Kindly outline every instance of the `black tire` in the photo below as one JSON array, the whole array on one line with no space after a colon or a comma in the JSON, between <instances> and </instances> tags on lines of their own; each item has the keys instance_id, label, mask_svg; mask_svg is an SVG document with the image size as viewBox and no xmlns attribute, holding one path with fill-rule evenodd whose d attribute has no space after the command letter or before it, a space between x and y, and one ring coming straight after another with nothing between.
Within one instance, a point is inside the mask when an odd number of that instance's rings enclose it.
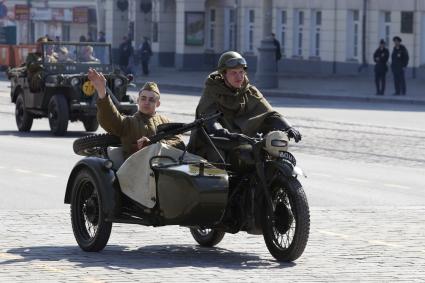
<instances>
[{"instance_id":1,"label":"black tire","mask_svg":"<svg viewBox=\"0 0 425 283\"><path fill-rule=\"evenodd\" d=\"M66 96L60 95L53 95L50 100L48 106L48 116L50 128L52 133L57 136L62 136L66 134L69 120L69 111L68 102L65 97Z\"/></svg>"},{"instance_id":2,"label":"black tire","mask_svg":"<svg viewBox=\"0 0 425 283\"><path fill-rule=\"evenodd\" d=\"M18 94L15 104L15 118L18 130L22 132L26 132L30 131L33 123L33 118L32 114L27 111L25 106L23 93L22 92Z\"/></svg>"},{"instance_id":3,"label":"black tire","mask_svg":"<svg viewBox=\"0 0 425 283\"><path fill-rule=\"evenodd\" d=\"M106 245L110 237L112 226L112 222L106 222L103 213L101 196L99 190L99 185L96 179L90 171L86 169L82 169L75 177L73 183L70 210L71 208L71 219L73 231L76 241L83 251L94 252L102 250Z\"/></svg>"},{"instance_id":4,"label":"black tire","mask_svg":"<svg viewBox=\"0 0 425 283\"><path fill-rule=\"evenodd\" d=\"M119 137L107 133L105 134L98 134L86 136L75 140L73 144L73 149L76 154L86 156L94 155L92 154L99 148L105 148L109 146L117 146L121 145L121 141Z\"/></svg>"},{"instance_id":5,"label":"black tire","mask_svg":"<svg viewBox=\"0 0 425 283\"><path fill-rule=\"evenodd\" d=\"M194 228L190 228L190 231L193 237L198 244L204 247L212 247L220 243L223 238L225 234L225 232L214 230L216 229L208 229Z\"/></svg>"},{"instance_id":6,"label":"black tire","mask_svg":"<svg viewBox=\"0 0 425 283\"><path fill-rule=\"evenodd\" d=\"M273 216L269 215L268 211L264 209L262 222L263 236L267 247L272 256L277 260L281 262L290 262L295 260L301 256L306 246L308 240L310 227L310 217L309 208L306 196L301 184L294 177L287 181L284 177L280 177L272 184L271 191L273 206L274 222L270 221Z\"/></svg>"},{"instance_id":7,"label":"black tire","mask_svg":"<svg viewBox=\"0 0 425 283\"><path fill-rule=\"evenodd\" d=\"M92 117L86 117L82 119L82 121L84 125L85 130L89 132L94 132L98 130L99 124L97 120L96 116Z\"/></svg>"}]
</instances>

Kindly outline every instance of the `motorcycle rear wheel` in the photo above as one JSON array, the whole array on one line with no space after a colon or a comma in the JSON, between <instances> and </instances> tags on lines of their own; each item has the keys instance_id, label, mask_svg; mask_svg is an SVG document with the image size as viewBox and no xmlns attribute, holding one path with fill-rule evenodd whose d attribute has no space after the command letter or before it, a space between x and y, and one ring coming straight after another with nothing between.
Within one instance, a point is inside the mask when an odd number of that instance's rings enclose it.
<instances>
[{"instance_id":1,"label":"motorcycle rear wheel","mask_svg":"<svg viewBox=\"0 0 425 283\"><path fill-rule=\"evenodd\" d=\"M204 247L212 247L220 243L223 238L225 234L225 232L214 230L216 229L202 229L198 227L199 228L190 228L190 231L193 237L198 244Z\"/></svg>"},{"instance_id":2,"label":"motorcycle rear wheel","mask_svg":"<svg viewBox=\"0 0 425 283\"><path fill-rule=\"evenodd\" d=\"M82 250L90 252L96 252L102 250L106 245L110 237L112 226L112 222L106 222L103 212L102 202L96 179L90 171L83 169L76 176L73 183L71 202L71 219L74 236L78 244Z\"/></svg>"},{"instance_id":3,"label":"motorcycle rear wheel","mask_svg":"<svg viewBox=\"0 0 425 283\"><path fill-rule=\"evenodd\" d=\"M292 262L301 256L306 246L308 240L310 227L310 217L309 208L306 196L301 184L296 179L292 178L288 180L281 176L272 184L270 193L272 198L273 208L273 215L269 215L268 210L264 209L262 222L263 236L267 247L272 256L280 262Z\"/></svg>"}]
</instances>

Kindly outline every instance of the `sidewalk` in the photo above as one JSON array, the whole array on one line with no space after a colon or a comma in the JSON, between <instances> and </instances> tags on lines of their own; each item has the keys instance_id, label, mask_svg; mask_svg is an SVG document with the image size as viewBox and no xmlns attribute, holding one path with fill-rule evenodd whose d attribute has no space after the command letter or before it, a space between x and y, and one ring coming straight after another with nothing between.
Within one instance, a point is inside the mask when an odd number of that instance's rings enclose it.
<instances>
[{"instance_id":1,"label":"sidewalk","mask_svg":"<svg viewBox=\"0 0 425 283\"><path fill-rule=\"evenodd\" d=\"M265 96L273 96L312 99L321 99L340 100L364 102L379 102L392 103L415 104L425 104L425 83L419 79L407 79L407 96L393 96L394 88L392 79L389 74L387 77L386 92L384 96L379 96L375 95L375 91L374 78L356 77L349 76L327 77L320 78L316 77L298 77L280 76L279 81L279 88L275 89L260 89ZM161 90L169 90L195 92L201 94L204 82L209 73L205 71L177 71L172 68L154 68L149 76L135 75L135 81L138 86L143 84L146 81L154 81L158 83ZM255 74L249 74L250 81L255 83Z\"/></svg>"}]
</instances>

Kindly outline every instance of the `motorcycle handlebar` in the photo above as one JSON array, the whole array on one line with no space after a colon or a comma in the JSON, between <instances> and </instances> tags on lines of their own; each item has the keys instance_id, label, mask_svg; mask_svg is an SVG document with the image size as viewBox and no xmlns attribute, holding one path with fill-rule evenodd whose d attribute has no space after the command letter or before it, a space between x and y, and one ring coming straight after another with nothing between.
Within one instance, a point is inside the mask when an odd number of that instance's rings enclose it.
<instances>
[{"instance_id":1,"label":"motorcycle handlebar","mask_svg":"<svg viewBox=\"0 0 425 283\"><path fill-rule=\"evenodd\" d=\"M178 128L169 130L169 131L161 133L157 133L157 134L150 137L149 138L150 141L149 144L153 144L161 140L186 132L195 128L199 128L203 126L206 122L217 119L223 115L220 111L216 113L206 117L199 118L192 122L187 124L185 124Z\"/></svg>"}]
</instances>

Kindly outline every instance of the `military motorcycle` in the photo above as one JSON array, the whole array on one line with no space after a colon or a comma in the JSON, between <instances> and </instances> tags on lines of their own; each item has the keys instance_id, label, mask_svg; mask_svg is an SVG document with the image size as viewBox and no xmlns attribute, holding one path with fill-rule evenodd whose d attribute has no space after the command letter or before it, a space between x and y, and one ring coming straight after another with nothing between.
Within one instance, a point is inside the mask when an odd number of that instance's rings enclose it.
<instances>
[{"instance_id":1,"label":"military motorcycle","mask_svg":"<svg viewBox=\"0 0 425 283\"><path fill-rule=\"evenodd\" d=\"M276 260L286 262L294 261L302 255L308 241L310 225L309 207L305 193L298 179L304 173L296 164L296 159L288 150L289 139L285 131L273 131L263 136L250 137L240 134L231 139L207 135L206 124L217 119L222 115L218 113L208 117L200 118L189 124L177 123L164 124L159 127L156 135L150 138L152 145L166 138L192 130L199 130L220 158L221 162L210 162L202 158L189 160L184 157L189 154L186 150L179 150L173 157L166 154L149 157L148 163L149 177L154 181L154 193L149 200L152 205L142 204L122 189L117 173L126 163L115 156L112 149L120 148L120 138L107 134L94 135L77 139L74 143L74 151L78 154L86 156L75 165L68 180L65 197L65 203L70 204L72 228L78 245L85 251L93 252L102 250L106 245L111 233L112 223L129 223L150 226L178 225L188 227L195 241L201 246L210 247L217 245L223 238L226 233L236 233L244 231L250 234L262 235L269 251ZM147 189L143 185L139 190Z\"/></svg>"}]
</instances>

